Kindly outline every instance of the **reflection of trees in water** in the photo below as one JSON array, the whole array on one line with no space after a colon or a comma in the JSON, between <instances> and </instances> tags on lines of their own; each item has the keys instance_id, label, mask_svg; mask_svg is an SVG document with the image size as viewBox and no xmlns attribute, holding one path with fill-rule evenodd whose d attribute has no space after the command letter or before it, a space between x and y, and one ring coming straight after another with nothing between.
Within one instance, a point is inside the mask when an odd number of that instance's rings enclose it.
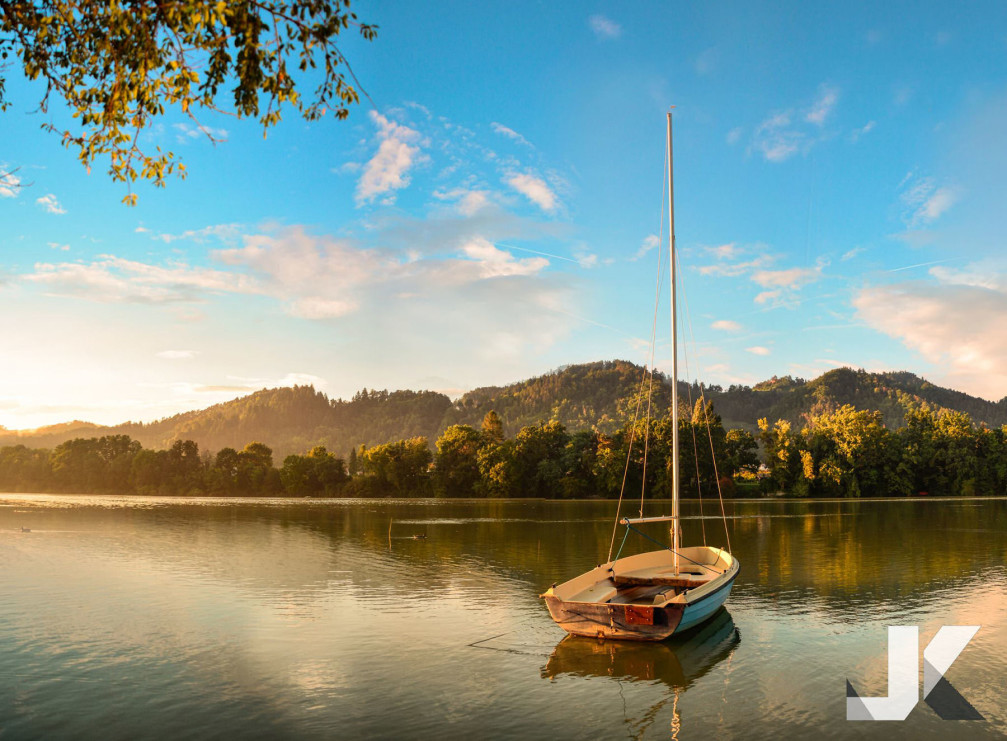
<instances>
[{"instance_id":1,"label":"reflection of trees in water","mask_svg":"<svg viewBox=\"0 0 1007 741\"><path fill-rule=\"evenodd\" d=\"M693 630L664 642L652 643L621 641L599 641L595 639L567 636L556 646L542 670L543 678L554 679L563 675L587 679L605 677L618 682L626 723L634 738L642 738L664 710L671 705L671 736L677 739L682 724L677 705L681 694L724 661L729 660L740 641L740 634L729 612L724 608L710 620ZM630 717L623 689L623 683L663 683L671 690L637 718Z\"/></svg>"},{"instance_id":2,"label":"reflection of trees in water","mask_svg":"<svg viewBox=\"0 0 1007 741\"><path fill-rule=\"evenodd\" d=\"M40 507L37 515L6 518L0 510L0 527L25 526L38 532L48 528L138 536L118 541L124 551L211 574L218 578L268 590L281 581L287 589L305 588L314 591L336 579L370 588L385 586L404 596L417 595L479 575L524 589L529 605L543 588L605 558L611 533L611 502L487 501L482 502L380 501L175 504L135 502L125 507ZM813 611L847 622L897 601L899 609L946 597L948 591L1007 562L1007 541L997 533L1007 532L1007 501L960 500L727 502L732 545L743 566L731 600L762 609ZM691 542L701 542L699 521L685 520L685 538ZM653 549L643 538L629 538L626 554ZM668 503L649 501L647 514L658 514ZM683 514L698 515L696 502L684 502ZM667 536L657 524L646 531L656 538ZM720 545L715 534L708 533L709 545ZM391 550L388 520L393 520Z\"/></svg>"},{"instance_id":3,"label":"reflection of trees in water","mask_svg":"<svg viewBox=\"0 0 1007 741\"><path fill-rule=\"evenodd\" d=\"M960 588L962 581L1007 562L1007 541L995 534L1007 531L1007 502L996 500L727 502L733 549L743 565L732 599L758 602L775 609L810 609L832 613L838 620L895 599L903 609L915 601L939 599L943 590ZM477 562L492 571L530 583L535 591L603 560L611 534L611 503L492 501L415 507L405 503L364 508L344 508L335 537L345 534L369 547L387 549L388 513L395 512L397 534L425 533L428 540L392 547L394 558L427 565ZM701 542L700 523L687 519L684 537L690 542ZM624 553L641 552L654 547L641 538L630 537ZM667 533L654 524L646 531L654 537L666 539ZM685 515L699 514L695 501L684 504ZM648 503L648 514L660 512L665 503ZM708 532L708 544L720 545L716 536Z\"/></svg>"}]
</instances>

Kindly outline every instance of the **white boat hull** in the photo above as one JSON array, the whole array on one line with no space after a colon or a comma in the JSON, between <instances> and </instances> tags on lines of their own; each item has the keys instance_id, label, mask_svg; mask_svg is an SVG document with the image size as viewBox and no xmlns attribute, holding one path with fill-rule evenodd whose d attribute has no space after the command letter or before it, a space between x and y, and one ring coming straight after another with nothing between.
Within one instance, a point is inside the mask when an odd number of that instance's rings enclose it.
<instances>
[{"instance_id":1,"label":"white boat hull","mask_svg":"<svg viewBox=\"0 0 1007 741\"><path fill-rule=\"evenodd\" d=\"M554 585L542 595L553 618L564 630L574 635L606 639L659 641L697 626L714 615L727 599L740 568L738 562L720 548L694 547L681 550L683 567L674 571L670 551L656 551L637 555L604 564L561 585Z\"/></svg>"}]
</instances>

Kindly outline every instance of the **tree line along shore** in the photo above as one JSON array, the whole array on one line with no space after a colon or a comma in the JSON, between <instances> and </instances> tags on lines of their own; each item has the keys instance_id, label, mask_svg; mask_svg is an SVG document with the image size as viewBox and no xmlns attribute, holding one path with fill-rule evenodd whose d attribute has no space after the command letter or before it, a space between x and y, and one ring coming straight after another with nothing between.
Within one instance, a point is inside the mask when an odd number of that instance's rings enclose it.
<instances>
[{"instance_id":1,"label":"tree line along shore","mask_svg":"<svg viewBox=\"0 0 1007 741\"><path fill-rule=\"evenodd\" d=\"M611 498L644 490L652 497L670 491L671 417L628 422L609 435L592 429L570 433L561 422L549 421L527 426L508 439L499 416L490 410L479 427L461 424L449 426L431 447L425 436L351 449L344 458L320 446L275 462L270 447L253 441L240 450L226 447L211 454L190 440L177 440L167 450L148 450L125 434L73 439L46 450L17 445L0 448L0 489L11 491L199 496L569 498ZM832 497L1000 494L1007 490L1007 426L992 429L959 412L921 408L907 412L905 426L892 430L883 425L881 412L858 410L849 405L809 417L799 430L788 422L760 420L757 436L742 429L725 429L711 402L699 402L679 415L681 491L683 497L783 495L797 497Z\"/></svg>"}]
</instances>

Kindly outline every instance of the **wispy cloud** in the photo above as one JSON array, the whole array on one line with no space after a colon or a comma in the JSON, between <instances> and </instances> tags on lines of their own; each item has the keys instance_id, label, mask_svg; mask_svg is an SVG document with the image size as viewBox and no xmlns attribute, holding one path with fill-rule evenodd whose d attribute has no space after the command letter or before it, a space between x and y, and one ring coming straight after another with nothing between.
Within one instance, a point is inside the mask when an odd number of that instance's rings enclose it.
<instances>
[{"instance_id":1,"label":"wispy cloud","mask_svg":"<svg viewBox=\"0 0 1007 741\"><path fill-rule=\"evenodd\" d=\"M711 324L711 328L722 331L733 332L741 331L742 327L741 324L732 320L716 320Z\"/></svg>"},{"instance_id":2,"label":"wispy cloud","mask_svg":"<svg viewBox=\"0 0 1007 741\"><path fill-rule=\"evenodd\" d=\"M636 261L641 259L652 250L659 245L659 236L655 234L652 234L645 237L636 253L629 259L632 261Z\"/></svg>"},{"instance_id":3,"label":"wispy cloud","mask_svg":"<svg viewBox=\"0 0 1007 741\"><path fill-rule=\"evenodd\" d=\"M903 218L909 228L914 228L931 224L950 209L960 199L960 192L958 188L948 185L938 186L934 178L928 177L922 178L909 176L905 177L900 185L901 192L900 197L905 209Z\"/></svg>"},{"instance_id":4,"label":"wispy cloud","mask_svg":"<svg viewBox=\"0 0 1007 741\"><path fill-rule=\"evenodd\" d=\"M408 171L418 160L421 152L420 145L421 135L415 130L395 122L377 112L372 110L369 116L378 128L377 137L379 142L378 150L365 166L363 174L358 182L356 193L356 201L358 206L373 202L382 196L382 203L394 203L395 192L408 186L410 182Z\"/></svg>"},{"instance_id":5,"label":"wispy cloud","mask_svg":"<svg viewBox=\"0 0 1007 741\"><path fill-rule=\"evenodd\" d=\"M36 203L46 210L49 213L61 215L66 213L66 211L58 201L55 195L50 193L36 199Z\"/></svg>"},{"instance_id":6,"label":"wispy cloud","mask_svg":"<svg viewBox=\"0 0 1007 741\"><path fill-rule=\"evenodd\" d=\"M729 131L725 138L727 145L734 146L739 142L743 133L742 127L735 127Z\"/></svg>"},{"instance_id":7,"label":"wispy cloud","mask_svg":"<svg viewBox=\"0 0 1007 741\"><path fill-rule=\"evenodd\" d=\"M589 27L599 39L614 39L620 37L622 32L622 28L619 24L605 16L600 14L596 14L589 17L588 22Z\"/></svg>"},{"instance_id":8,"label":"wispy cloud","mask_svg":"<svg viewBox=\"0 0 1007 741\"><path fill-rule=\"evenodd\" d=\"M188 143L201 138L205 138L215 143L227 141L230 132L223 128L218 128L202 125L195 125L183 122L173 124L176 134L176 140L180 143Z\"/></svg>"},{"instance_id":9,"label":"wispy cloud","mask_svg":"<svg viewBox=\"0 0 1007 741\"><path fill-rule=\"evenodd\" d=\"M9 168L6 163L0 162L0 197L11 198L16 197L22 186L22 182L18 175Z\"/></svg>"},{"instance_id":10,"label":"wispy cloud","mask_svg":"<svg viewBox=\"0 0 1007 741\"><path fill-rule=\"evenodd\" d=\"M788 109L774 113L762 121L754 131L749 149L758 153L769 162L783 162L798 153L807 153L822 137L821 130L832 113L839 99L839 92L837 88L824 84L820 89L818 97L806 108Z\"/></svg>"},{"instance_id":11,"label":"wispy cloud","mask_svg":"<svg viewBox=\"0 0 1007 741\"><path fill-rule=\"evenodd\" d=\"M169 244L178 241L192 241L198 243L205 243L217 240L225 243L238 241L242 233L243 225L236 223L210 225L196 229L192 229L176 234L160 233L152 235L153 239ZM151 230L142 227L137 227L136 232L146 233Z\"/></svg>"},{"instance_id":12,"label":"wispy cloud","mask_svg":"<svg viewBox=\"0 0 1007 741\"><path fill-rule=\"evenodd\" d=\"M823 85L819 92L819 96L804 116L806 121L820 127L823 126L838 101L839 96L836 88L827 85Z\"/></svg>"},{"instance_id":13,"label":"wispy cloud","mask_svg":"<svg viewBox=\"0 0 1007 741\"><path fill-rule=\"evenodd\" d=\"M444 201L453 201L459 213L465 216L472 216L489 206L491 202L489 190L472 190L465 188L457 188L447 191L435 190L433 195L436 199Z\"/></svg>"},{"instance_id":14,"label":"wispy cloud","mask_svg":"<svg viewBox=\"0 0 1007 741\"><path fill-rule=\"evenodd\" d=\"M1007 312L1007 264L988 262L971 265L964 269L931 268L932 281L915 281L889 285L866 286L857 293L853 301L858 317L871 327L896 339L942 369L948 384L994 401L1004 398L1007 391L1007 333L1003 333L1002 318Z\"/></svg>"},{"instance_id":15,"label":"wispy cloud","mask_svg":"<svg viewBox=\"0 0 1007 741\"><path fill-rule=\"evenodd\" d=\"M760 270L753 273L751 277L756 284L766 288L772 288L795 289L815 280L820 276L820 269L802 268L790 268L778 270Z\"/></svg>"},{"instance_id":16,"label":"wispy cloud","mask_svg":"<svg viewBox=\"0 0 1007 741\"><path fill-rule=\"evenodd\" d=\"M204 300L208 293L258 293L259 289L253 277L225 271L193 267L183 263L156 265L110 256L103 256L98 260L89 264L77 263L40 263L35 265L34 272L23 276L24 281L38 285L50 294L77 297L100 302L166 303Z\"/></svg>"},{"instance_id":17,"label":"wispy cloud","mask_svg":"<svg viewBox=\"0 0 1007 741\"><path fill-rule=\"evenodd\" d=\"M861 127L853 130L850 135L850 140L855 143L862 137L869 133L876 127L876 123L873 119Z\"/></svg>"},{"instance_id":18,"label":"wispy cloud","mask_svg":"<svg viewBox=\"0 0 1007 741\"><path fill-rule=\"evenodd\" d=\"M491 125L492 130L496 133L506 137L522 145L533 148L533 146L524 136L512 129L497 122L492 122Z\"/></svg>"},{"instance_id":19,"label":"wispy cloud","mask_svg":"<svg viewBox=\"0 0 1007 741\"><path fill-rule=\"evenodd\" d=\"M735 277L748 274L754 270L764 268L772 263L776 258L767 254L762 254L748 261L734 262L721 262L709 265L698 266L697 271L702 275L706 275L724 277Z\"/></svg>"},{"instance_id":20,"label":"wispy cloud","mask_svg":"<svg viewBox=\"0 0 1007 741\"><path fill-rule=\"evenodd\" d=\"M504 178L505 183L537 205L544 211L551 212L555 211L558 205L558 199L555 193L543 179L528 173L513 173Z\"/></svg>"},{"instance_id":21,"label":"wispy cloud","mask_svg":"<svg viewBox=\"0 0 1007 741\"><path fill-rule=\"evenodd\" d=\"M746 348L746 352L756 355L761 356L767 356L771 354L771 352L769 348L762 346L754 346Z\"/></svg>"}]
</instances>

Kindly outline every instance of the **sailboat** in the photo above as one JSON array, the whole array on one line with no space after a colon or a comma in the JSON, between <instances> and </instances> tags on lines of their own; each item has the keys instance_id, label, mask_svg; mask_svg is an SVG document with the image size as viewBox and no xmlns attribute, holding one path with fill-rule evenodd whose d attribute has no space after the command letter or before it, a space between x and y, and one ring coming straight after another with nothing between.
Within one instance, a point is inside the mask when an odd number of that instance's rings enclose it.
<instances>
[{"instance_id":1,"label":"sailboat","mask_svg":"<svg viewBox=\"0 0 1007 741\"><path fill-rule=\"evenodd\" d=\"M674 422L672 426L672 473L671 514L644 518L642 510L639 517L617 519L626 529L650 538L634 526L649 523L670 522L671 545L661 549L620 558L621 550L610 560L583 574L561 584L553 584L542 596L554 621L570 634L605 639L660 641L699 625L715 615L727 599L741 566L728 549L705 546L682 546L679 507L678 371L672 131L672 113L667 113L667 163L672 342L671 408Z\"/></svg>"}]
</instances>

